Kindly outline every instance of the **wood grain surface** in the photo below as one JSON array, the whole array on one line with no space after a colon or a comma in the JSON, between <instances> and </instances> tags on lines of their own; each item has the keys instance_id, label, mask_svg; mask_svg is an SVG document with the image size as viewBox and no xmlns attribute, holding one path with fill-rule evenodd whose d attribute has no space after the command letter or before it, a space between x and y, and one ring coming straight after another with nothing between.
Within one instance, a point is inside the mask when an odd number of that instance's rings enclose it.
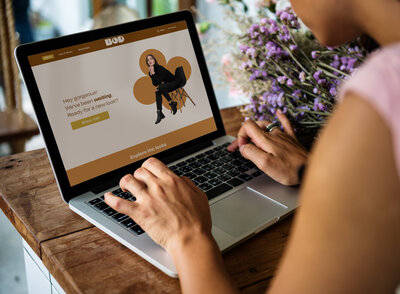
<instances>
[{"instance_id":1,"label":"wood grain surface","mask_svg":"<svg viewBox=\"0 0 400 294\"><path fill-rule=\"evenodd\" d=\"M180 293L179 281L169 277L128 249L71 211L61 199L45 150L41 149L0 158L0 207L21 235L35 251L52 274L67 293ZM226 267L236 286L244 293L263 293L273 276L287 240L292 220L290 216L284 220L223 254ZM235 136L243 120L237 108L230 108L221 111L227 134Z\"/></svg>"}]
</instances>

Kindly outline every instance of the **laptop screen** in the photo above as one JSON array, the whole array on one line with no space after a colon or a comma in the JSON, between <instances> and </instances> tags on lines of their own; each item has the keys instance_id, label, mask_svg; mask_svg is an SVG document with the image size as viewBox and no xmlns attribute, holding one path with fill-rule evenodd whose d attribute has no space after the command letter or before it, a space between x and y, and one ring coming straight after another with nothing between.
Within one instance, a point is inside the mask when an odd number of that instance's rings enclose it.
<instances>
[{"instance_id":1,"label":"laptop screen","mask_svg":"<svg viewBox=\"0 0 400 294\"><path fill-rule=\"evenodd\" d=\"M119 168L213 132L217 129L210 104L185 20L169 24L102 39L29 56L28 57L66 172L70 185L73 186Z\"/></svg>"}]
</instances>

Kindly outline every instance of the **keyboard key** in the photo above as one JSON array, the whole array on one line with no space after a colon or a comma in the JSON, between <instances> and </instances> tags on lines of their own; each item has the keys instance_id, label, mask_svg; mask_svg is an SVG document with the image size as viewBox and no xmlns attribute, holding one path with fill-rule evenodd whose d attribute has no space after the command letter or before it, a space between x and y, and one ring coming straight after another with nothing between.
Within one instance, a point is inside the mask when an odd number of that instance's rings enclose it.
<instances>
[{"instance_id":1,"label":"keyboard key","mask_svg":"<svg viewBox=\"0 0 400 294\"><path fill-rule=\"evenodd\" d=\"M222 181L226 181L232 178L232 177L227 174L223 174L218 177L218 179L220 179Z\"/></svg>"},{"instance_id":2,"label":"keyboard key","mask_svg":"<svg viewBox=\"0 0 400 294\"><path fill-rule=\"evenodd\" d=\"M116 211L110 207L102 211L103 213L109 216L111 216L117 213L117 211Z\"/></svg>"},{"instance_id":3,"label":"keyboard key","mask_svg":"<svg viewBox=\"0 0 400 294\"><path fill-rule=\"evenodd\" d=\"M237 168L236 166L230 163L228 163L222 166L222 168L226 170L233 170Z\"/></svg>"},{"instance_id":4,"label":"keyboard key","mask_svg":"<svg viewBox=\"0 0 400 294\"><path fill-rule=\"evenodd\" d=\"M205 152L203 152L207 155L209 155L215 152L215 151L216 150L212 149L210 150L209 150Z\"/></svg>"},{"instance_id":5,"label":"keyboard key","mask_svg":"<svg viewBox=\"0 0 400 294\"><path fill-rule=\"evenodd\" d=\"M133 202L137 200L136 197L132 196L131 196L126 200L128 200Z\"/></svg>"},{"instance_id":6,"label":"keyboard key","mask_svg":"<svg viewBox=\"0 0 400 294\"><path fill-rule=\"evenodd\" d=\"M240 166L244 163L240 160L236 159L233 161L232 160L232 165L236 166Z\"/></svg>"},{"instance_id":7,"label":"keyboard key","mask_svg":"<svg viewBox=\"0 0 400 294\"><path fill-rule=\"evenodd\" d=\"M191 171L192 169L192 168L188 166L183 166L185 167L181 167L179 170L184 173L187 173Z\"/></svg>"},{"instance_id":8,"label":"keyboard key","mask_svg":"<svg viewBox=\"0 0 400 294\"><path fill-rule=\"evenodd\" d=\"M128 216L124 214L120 213L116 213L118 214L115 214L111 217L114 219L118 221L119 222L127 218L128 218Z\"/></svg>"},{"instance_id":9,"label":"keyboard key","mask_svg":"<svg viewBox=\"0 0 400 294\"><path fill-rule=\"evenodd\" d=\"M239 166L237 169L238 171L243 173L249 170L250 169L246 166Z\"/></svg>"},{"instance_id":10,"label":"keyboard key","mask_svg":"<svg viewBox=\"0 0 400 294\"><path fill-rule=\"evenodd\" d=\"M191 163L195 161L196 159L193 157L186 160L187 163Z\"/></svg>"},{"instance_id":11,"label":"keyboard key","mask_svg":"<svg viewBox=\"0 0 400 294\"><path fill-rule=\"evenodd\" d=\"M224 148L224 147L220 145L220 146L215 147L215 148L213 149L218 151Z\"/></svg>"},{"instance_id":12,"label":"keyboard key","mask_svg":"<svg viewBox=\"0 0 400 294\"><path fill-rule=\"evenodd\" d=\"M178 169L179 168L175 165L169 167L170 169L170 170L174 171Z\"/></svg>"},{"instance_id":13,"label":"keyboard key","mask_svg":"<svg viewBox=\"0 0 400 294\"><path fill-rule=\"evenodd\" d=\"M200 159L206 156L205 155L204 153L200 153L202 154L197 154L199 155L195 156L196 159Z\"/></svg>"},{"instance_id":14,"label":"keyboard key","mask_svg":"<svg viewBox=\"0 0 400 294\"><path fill-rule=\"evenodd\" d=\"M211 161L210 164L214 165L212 166L220 167L224 165L226 163L224 162L223 161L218 159L218 160Z\"/></svg>"},{"instance_id":15,"label":"keyboard key","mask_svg":"<svg viewBox=\"0 0 400 294\"><path fill-rule=\"evenodd\" d=\"M210 154L212 155L209 155L206 157L212 161L216 160L220 157L215 154Z\"/></svg>"},{"instance_id":16,"label":"keyboard key","mask_svg":"<svg viewBox=\"0 0 400 294\"><path fill-rule=\"evenodd\" d=\"M225 156L227 154L221 150L222 151L218 151L214 153L216 156L221 157Z\"/></svg>"},{"instance_id":17,"label":"keyboard key","mask_svg":"<svg viewBox=\"0 0 400 294\"><path fill-rule=\"evenodd\" d=\"M116 195L123 192L121 188L119 188L113 191L111 192Z\"/></svg>"},{"instance_id":18,"label":"keyboard key","mask_svg":"<svg viewBox=\"0 0 400 294\"><path fill-rule=\"evenodd\" d=\"M232 177L235 177L240 174L239 172L231 170L232 171L227 172L228 175Z\"/></svg>"},{"instance_id":19,"label":"keyboard key","mask_svg":"<svg viewBox=\"0 0 400 294\"><path fill-rule=\"evenodd\" d=\"M209 172L203 175L203 176L207 178L208 179L212 179L217 177L217 174L216 174L212 172Z\"/></svg>"},{"instance_id":20,"label":"keyboard key","mask_svg":"<svg viewBox=\"0 0 400 294\"><path fill-rule=\"evenodd\" d=\"M213 185L212 185L208 183L204 183L198 186L198 187L204 191L211 190L209 189L213 188Z\"/></svg>"},{"instance_id":21,"label":"keyboard key","mask_svg":"<svg viewBox=\"0 0 400 294\"><path fill-rule=\"evenodd\" d=\"M189 179L193 179L193 178L197 177L197 175L191 172L185 174L182 176L185 176L189 178Z\"/></svg>"},{"instance_id":22,"label":"keyboard key","mask_svg":"<svg viewBox=\"0 0 400 294\"><path fill-rule=\"evenodd\" d=\"M234 159L228 156L226 156L219 159L225 163L226 163L230 162Z\"/></svg>"},{"instance_id":23,"label":"keyboard key","mask_svg":"<svg viewBox=\"0 0 400 294\"><path fill-rule=\"evenodd\" d=\"M252 177L256 177L262 175L260 174L264 174L260 171L256 171L250 175L254 176Z\"/></svg>"},{"instance_id":24,"label":"keyboard key","mask_svg":"<svg viewBox=\"0 0 400 294\"><path fill-rule=\"evenodd\" d=\"M99 202L101 203L96 204L94 207L100 210L103 210L110 207L104 202Z\"/></svg>"},{"instance_id":25,"label":"keyboard key","mask_svg":"<svg viewBox=\"0 0 400 294\"><path fill-rule=\"evenodd\" d=\"M215 167L210 164L205 164L207 165L202 166L203 169L207 171L210 171L214 169Z\"/></svg>"},{"instance_id":26,"label":"keyboard key","mask_svg":"<svg viewBox=\"0 0 400 294\"><path fill-rule=\"evenodd\" d=\"M133 221L130 217L125 220L120 223L127 228L129 228L135 225L136 225L135 221Z\"/></svg>"},{"instance_id":27,"label":"keyboard key","mask_svg":"<svg viewBox=\"0 0 400 294\"><path fill-rule=\"evenodd\" d=\"M213 172L218 174L222 174L225 173L226 170L220 167L218 167L214 169Z\"/></svg>"},{"instance_id":28,"label":"keyboard key","mask_svg":"<svg viewBox=\"0 0 400 294\"><path fill-rule=\"evenodd\" d=\"M243 182L243 181L237 178L233 178L229 180L228 179L227 183L232 186L235 187L245 182Z\"/></svg>"},{"instance_id":29,"label":"keyboard key","mask_svg":"<svg viewBox=\"0 0 400 294\"><path fill-rule=\"evenodd\" d=\"M196 174L197 175L201 175L207 172L207 171L202 168L199 168L192 171L192 172Z\"/></svg>"},{"instance_id":30,"label":"keyboard key","mask_svg":"<svg viewBox=\"0 0 400 294\"><path fill-rule=\"evenodd\" d=\"M139 235L144 233L144 231L140 226L136 225L132 227L129 229Z\"/></svg>"},{"instance_id":31,"label":"keyboard key","mask_svg":"<svg viewBox=\"0 0 400 294\"><path fill-rule=\"evenodd\" d=\"M203 176L199 176L194 179L195 180L200 183L203 183L207 181L208 179Z\"/></svg>"},{"instance_id":32,"label":"keyboard key","mask_svg":"<svg viewBox=\"0 0 400 294\"><path fill-rule=\"evenodd\" d=\"M232 156L235 158L243 158L240 152L241 151L236 151L232 153Z\"/></svg>"},{"instance_id":33,"label":"keyboard key","mask_svg":"<svg viewBox=\"0 0 400 294\"><path fill-rule=\"evenodd\" d=\"M183 172L179 171L181 170L177 170L173 172L178 176L179 176L183 175Z\"/></svg>"},{"instance_id":34,"label":"keyboard key","mask_svg":"<svg viewBox=\"0 0 400 294\"><path fill-rule=\"evenodd\" d=\"M246 163L245 166L251 169L255 167L255 164L254 163L249 161L249 162Z\"/></svg>"},{"instance_id":35,"label":"keyboard key","mask_svg":"<svg viewBox=\"0 0 400 294\"><path fill-rule=\"evenodd\" d=\"M206 164L210 162L210 160L206 158L202 158L197 161L202 164Z\"/></svg>"},{"instance_id":36,"label":"keyboard key","mask_svg":"<svg viewBox=\"0 0 400 294\"><path fill-rule=\"evenodd\" d=\"M214 186L216 186L222 183L219 179L214 178L214 179L209 180L208 183Z\"/></svg>"},{"instance_id":37,"label":"keyboard key","mask_svg":"<svg viewBox=\"0 0 400 294\"><path fill-rule=\"evenodd\" d=\"M181 162L175 165L178 167L182 167L186 165L186 162L184 161L182 162Z\"/></svg>"},{"instance_id":38,"label":"keyboard key","mask_svg":"<svg viewBox=\"0 0 400 294\"><path fill-rule=\"evenodd\" d=\"M100 198L96 198L88 202L90 205L94 205L102 201Z\"/></svg>"},{"instance_id":39,"label":"keyboard key","mask_svg":"<svg viewBox=\"0 0 400 294\"><path fill-rule=\"evenodd\" d=\"M123 192L118 195L116 195L124 199L129 199L132 195L131 193L127 192Z\"/></svg>"},{"instance_id":40,"label":"keyboard key","mask_svg":"<svg viewBox=\"0 0 400 294\"><path fill-rule=\"evenodd\" d=\"M200 163L196 161L194 162L193 162L187 165L195 169L201 166L201 163Z\"/></svg>"},{"instance_id":41,"label":"keyboard key","mask_svg":"<svg viewBox=\"0 0 400 294\"><path fill-rule=\"evenodd\" d=\"M226 147L228 146L232 143L229 142L225 143L221 146Z\"/></svg>"},{"instance_id":42,"label":"keyboard key","mask_svg":"<svg viewBox=\"0 0 400 294\"><path fill-rule=\"evenodd\" d=\"M232 189L232 187L224 183L220 185L215 187L210 190L209 189L206 193L209 200L226 192Z\"/></svg>"},{"instance_id":43,"label":"keyboard key","mask_svg":"<svg viewBox=\"0 0 400 294\"><path fill-rule=\"evenodd\" d=\"M246 181L248 181L252 179L253 177L249 175L245 174L240 174L238 177L243 180Z\"/></svg>"},{"instance_id":44,"label":"keyboard key","mask_svg":"<svg viewBox=\"0 0 400 294\"><path fill-rule=\"evenodd\" d=\"M99 198L104 201L105 197L104 199L104 195L103 195Z\"/></svg>"}]
</instances>

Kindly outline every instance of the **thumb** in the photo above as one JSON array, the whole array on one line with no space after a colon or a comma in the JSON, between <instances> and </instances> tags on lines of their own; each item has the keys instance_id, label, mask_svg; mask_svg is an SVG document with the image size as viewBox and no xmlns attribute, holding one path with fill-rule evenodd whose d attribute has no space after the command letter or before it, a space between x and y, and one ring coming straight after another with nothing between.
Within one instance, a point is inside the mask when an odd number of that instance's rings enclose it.
<instances>
[{"instance_id":1,"label":"thumb","mask_svg":"<svg viewBox=\"0 0 400 294\"><path fill-rule=\"evenodd\" d=\"M260 149L256 146L252 144L245 144L240 147L240 152L243 157L251 161L259 168L264 171L265 169L269 164L272 159L272 156L268 153Z\"/></svg>"},{"instance_id":2,"label":"thumb","mask_svg":"<svg viewBox=\"0 0 400 294\"><path fill-rule=\"evenodd\" d=\"M137 215L137 210L135 209L137 205L135 202L132 202L113 195L113 194L109 192L105 194L105 201L110 207L119 212L123 214L129 215L132 219L133 218Z\"/></svg>"},{"instance_id":3,"label":"thumb","mask_svg":"<svg viewBox=\"0 0 400 294\"><path fill-rule=\"evenodd\" d=\"M283 127L284 131L290 136L295 139L296 139L296 136L292 126L288 118L282 112L279 108L276 112L276 114Z\"/></svg>"}]
</instances>

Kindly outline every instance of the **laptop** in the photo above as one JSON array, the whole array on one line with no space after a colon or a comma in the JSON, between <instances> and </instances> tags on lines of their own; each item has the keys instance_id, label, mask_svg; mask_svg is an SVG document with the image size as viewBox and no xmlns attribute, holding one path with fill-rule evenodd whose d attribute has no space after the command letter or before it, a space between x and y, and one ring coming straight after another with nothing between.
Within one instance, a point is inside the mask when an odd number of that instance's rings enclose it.
<instances>
[{"instance_id":1,"label":"laptop","mask_svg":"<svg viewBox=\"0 0 400 294\"><path fill-rule=\"evenodd\" d=\"M225 251L242 241L256 234L291 213L298 206L298 189L278 184L262 172L252 163L244 159L238 152L230 153L225 148L236 138L226 135L193 18L188 10L105 28L23 45L16 48L15 55L34 108L38 123L62 198L72 210L170 276L177 277L177 272L172 260L165 250L154 242L132 218L115 211L104 202L104 193L110 191L122 198L135 201L135 195L122 191L118 185L120 178L128 173L132 173L150 156L158 157L177 174L191 179L208 195L213 224L212 232L221 251ZM151 64L160 79L154 83L150 75ZM156 124L159 108L165 116Z\"/></svg>"}]
</instances>

